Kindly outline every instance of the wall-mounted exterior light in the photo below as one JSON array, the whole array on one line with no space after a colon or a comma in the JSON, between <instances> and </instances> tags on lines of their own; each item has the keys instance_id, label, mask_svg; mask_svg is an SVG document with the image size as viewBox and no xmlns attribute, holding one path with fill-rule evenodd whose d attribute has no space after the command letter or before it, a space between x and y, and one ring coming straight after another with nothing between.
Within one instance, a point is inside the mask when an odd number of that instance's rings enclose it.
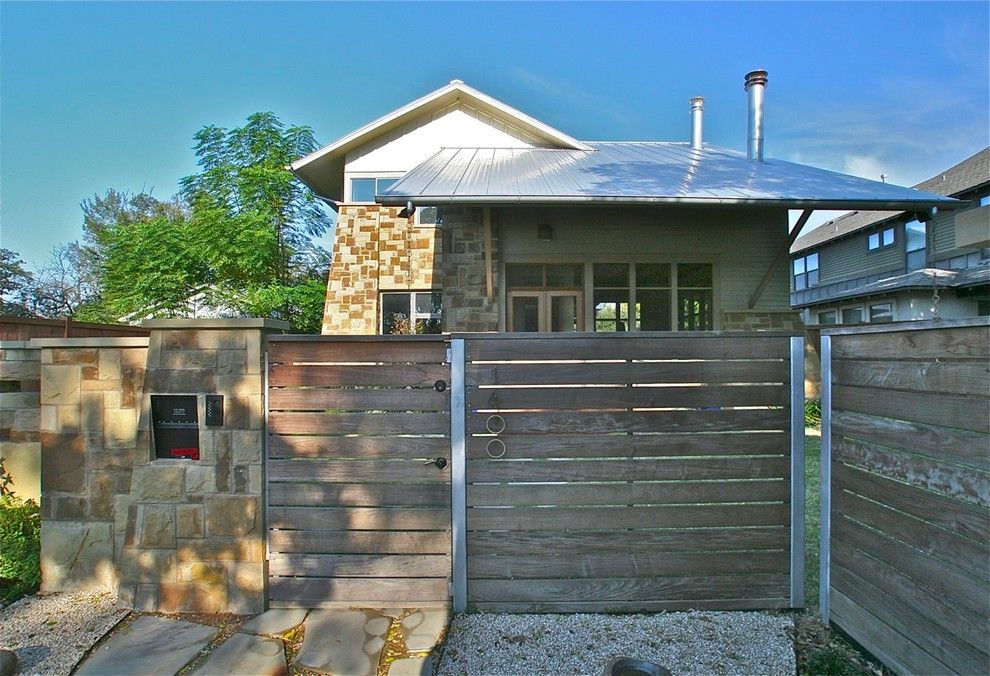
<instances>
[{"instance_id":1,"label":"wall-mounted exterior light","mask_svg":"<svg viewBox=\"0 0 990 676\"><path fill-rule=\"evenodd\" d=\"M546 224L538 225L538 230L537 234L540 241L551 241L553 238L553 229L551 225Z\"/></svg>"}]
</instances>

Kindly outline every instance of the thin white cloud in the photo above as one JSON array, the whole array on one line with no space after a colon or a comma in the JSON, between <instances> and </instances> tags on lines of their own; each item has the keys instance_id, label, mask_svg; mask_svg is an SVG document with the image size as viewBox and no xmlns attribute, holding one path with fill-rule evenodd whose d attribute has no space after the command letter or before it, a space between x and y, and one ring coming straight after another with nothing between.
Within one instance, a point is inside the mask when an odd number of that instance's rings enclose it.
<instances>
[{"instance_id":1,"label":"thin white cloud","mask_svg":"<svg viewBox=\"0 0 990 676\"><path fill-rule=\"evenodd\" d=\"M523 66L517 66L512 69L513 74L521 84L551 99L556 99L562 102L578 107L587 113L595 113L621 126L629 128L635 125L637 117L615 103L612 99L594 94L575 83L561 80L552 80Z\"/></svg>"}]
</instances>

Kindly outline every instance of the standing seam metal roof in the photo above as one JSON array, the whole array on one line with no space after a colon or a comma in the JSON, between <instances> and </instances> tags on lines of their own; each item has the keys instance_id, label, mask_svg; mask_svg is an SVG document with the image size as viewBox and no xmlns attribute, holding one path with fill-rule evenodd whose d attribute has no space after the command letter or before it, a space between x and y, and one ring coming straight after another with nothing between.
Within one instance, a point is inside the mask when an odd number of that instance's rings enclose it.
<instances>
[{"instance_id":1,"label":"standing seam metal roof","mask_svg":"<svg viewBox=\"0 0 990 676\"><path fill-rule=\"evenodd\" d=\"M936 194L859 178L781 160L750 161L744 153L708 145L697 151L685 142L588 142L592 150L533 148L444 148L409 172L376 200L384 204L403 204L409 201L420 204L474 203L557 202L735 204L769 203L796 208L854 208L858 205L904 209L954 204L954 200Z\"/></svg>"}]
</instances>

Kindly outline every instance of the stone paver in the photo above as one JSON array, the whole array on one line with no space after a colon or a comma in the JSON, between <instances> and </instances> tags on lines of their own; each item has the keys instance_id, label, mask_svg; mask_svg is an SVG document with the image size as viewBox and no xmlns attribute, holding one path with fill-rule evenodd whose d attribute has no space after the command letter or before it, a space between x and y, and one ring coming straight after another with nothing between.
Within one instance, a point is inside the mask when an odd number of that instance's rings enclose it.
<instances>
[{"instance_id":1,"label":"stone paver","mask_svg":"<svg viewBox=\"0 0 990 676\"><path fill-rule=\"evenodd\" d=\"M174 674L199 653L219 632L216 628L158 616L141 616L125 628L114 633L106 643L86 660L75 673L81 676L105 676L109 674Z\"/></svg>"},{"instance_id":2,"label":"stone paver","mask_svg":"<svg viewBox=\"0 0 990 676\"><path fill-rule=\"evenodd\" d=\"M305 609L272 609L265 612L244 624L239 630L244 633L257 634L282 634L297 626L303 622L309 611Z\"/></svg>"},{"instance_id":3,"label":"stone paver","mask_svg":"<svg viewBox=\"0 0 990 676\"><path fill-rule=\"evenodd\" d=\"M305 636L302 648L295 660L294 665L315 670L350 676L372 676L376 674L383 642L380 637L366 631L366 625L378 615L352 610L312 610L304 622Z\"/></svg>"},{"instance_id":4,"label":"stone paver","mask_svg":"<svg viewBox=\"0 0 990 676\"><path fill-rule=\"evenodd\" d=\"M422 609L414 612L402 621L405 643L408 650L414 652L430 650L435 646L441 634L447 627L449 620L449 612L445 609L438 608L434 609Z\"/></svg>"},{"instance_id":5,"label":"stone paver","mask_svg":"<svg viewBox=\"0 0 990 676\"><path fill-rule=\"evenodd\" d=\"M281 640L239 633L227 639L223 644L216 648L206 661L193 672L199 676L230 676L240 674L249 674L253 676L286 676L288 672L283 645Z\"/></svg>"},{"instance_id":6,"label":"stone paver","mask_svg":"<svg viewBox=\"0 0 990 676\"><path fill-rule=\"evenodd\" d=\"M388 672L388 676L432 676L433 672L433 659L431 655L425 657L405 658L397 659L391 664Z\"/></svg>"}]
</instances>

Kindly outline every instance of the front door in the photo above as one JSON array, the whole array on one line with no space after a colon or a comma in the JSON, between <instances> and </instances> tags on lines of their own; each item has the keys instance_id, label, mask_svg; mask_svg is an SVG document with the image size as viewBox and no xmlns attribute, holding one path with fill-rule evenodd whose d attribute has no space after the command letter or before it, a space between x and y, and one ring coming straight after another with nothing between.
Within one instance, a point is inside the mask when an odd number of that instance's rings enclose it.
<instances>
[{"instance_id":1,"label":"front door","mask_svg":"<svg viewBox=\"0 0 990 676\"><path fill-rule=\"evenodd\" d=\"M565 290L553 291L509 291L507 320L509 332L575 332L583 330L583 310L582 295L580 291Z\"/></svg>"}]
</instances>

